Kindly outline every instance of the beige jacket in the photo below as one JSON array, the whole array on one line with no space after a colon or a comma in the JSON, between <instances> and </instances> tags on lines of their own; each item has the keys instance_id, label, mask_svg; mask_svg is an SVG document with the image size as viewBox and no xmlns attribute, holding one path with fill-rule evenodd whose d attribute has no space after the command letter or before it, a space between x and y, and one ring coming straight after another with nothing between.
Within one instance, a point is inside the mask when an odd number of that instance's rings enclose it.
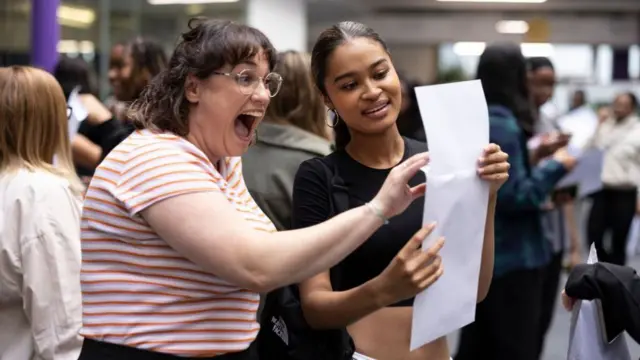
<instances>
[{"instance_id":1,"label":"beige jacket","mask_svg":"<svg viewBox=\"0 0 640 360\"><path fill-rule=\"evenodd\" d=\"M640 120L637 115L632 115L621 121L617 121L612 118L600 124L592 143L598 148L604 150L604 159L601 179L604 185L608 187L619 188L636 188L640 189Z\"/></svg>"}]
</instances>

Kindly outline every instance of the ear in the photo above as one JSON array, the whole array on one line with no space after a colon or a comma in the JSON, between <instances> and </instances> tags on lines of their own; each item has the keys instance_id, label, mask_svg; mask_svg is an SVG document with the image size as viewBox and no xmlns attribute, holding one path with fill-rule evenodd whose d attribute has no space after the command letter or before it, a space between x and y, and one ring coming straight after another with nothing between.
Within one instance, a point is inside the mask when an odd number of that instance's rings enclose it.
<instances>
[{"instance_id":1,"label":"ear","mask_svg":"<svg viewBox=\"0 0 640 360\"><path fill-rule=\"evenodd\" d=\"M193 75L189 74L185 80L184 89L185 98L192 104L197 104L199 101L199 97L201 92L200 89L200 80Z\"/></svg>"},{"instance_id":2,"label":"ear","mask_svg":"<svg viewBox=\"0 0 640 360\"><path fill-rule=\"evenodd\" d=\"M331 110L335 110L335 108L332 103L329 97L327 96L323 96L324 103L327 108Z\"/></svg>"}]
</instances>

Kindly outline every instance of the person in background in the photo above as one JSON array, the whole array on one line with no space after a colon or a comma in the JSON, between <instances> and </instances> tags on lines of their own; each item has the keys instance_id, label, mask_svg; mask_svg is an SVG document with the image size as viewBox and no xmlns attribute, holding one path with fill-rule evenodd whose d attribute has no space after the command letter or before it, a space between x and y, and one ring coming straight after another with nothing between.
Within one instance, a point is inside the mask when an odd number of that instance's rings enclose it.
<instances>
[{"instance_id":1,"label":"person in background","mask_svg":"<svg viewBox=\"0 0 640 360\"><path fill-rule=\"evenodd\" d=\"M604 151L604 159L601 177L603 189L593 195L593 201L588 220L587 236L590 244L595 243L599 261L622 265L626 263L626 246L631 224L636 213L640 212L640 198L638 194L640 187L640 120L637 114L638 100L632 92L618 94L614 101L612 116L599 125L592 140L591 145ZM605 234L611 231L610 246L606 247L604 243Z\"/></svg>"},{"instance_id":2,"label":"person in background","mask_svg":"<svg viewBox=\"0 0 640 360\"><path fill-rule=\"evenodd\" d=\"M587 94L586 96L586 91L581 89L577 89L573 94L571 100L570 107L570 111L577 109L581 107L586 106L588 105Z\"/></svg>"},{"instance_id":3,"label":"person in background","mask_svg":"<svg viewBox=\"0 0 640 360\"><path fill-rule=\"evenodd\" d=\"M331 152L331 145L327 131L328 115L322 97L314 85L310 69L310 59L309 54L291 51L278 54L275 71L283 77L283 83L278 95L271 100L263 121L257 130L256 142L243 156L243 169L245 181L252 196L258 205L272 221L278 230L291 229L291 214L293 183L296 171L303 161L318 156L325 156Z\"/></svg>"},{"instance_id":4,"label":"person in background","mask_svg":"<svg viewBox=\"0 0 640 360\"><path fill-rule=\"evenodd\" d=\"M612 110L610 105L602 105L597 108L596 114L597 112L598 122L602 123L609 119L612 115Z\"/></svg>"},{"instance_id":5,"label":"person in background","mask_svg":"<svg viewBox=\"0 0 640 360\"><path fill-rule=\"evenodd\" d=\"M575 217L574 200L568 192L559 191L551 194L548 199L542 206L543 212L541 216L543 232L545 237L549 242L551 250L551 259L544 271L542 290L542 305L538 352L540 357L544 349L544 342L546 334L551 324L555 310L560 278L563 265L565 241L566 235L569 235L569 256L571 268L581 262L577 223ZM551 100L556 83L554 67L550 60L544 57L534 57L527 59L529 72L529 85L534 105L539 111L535 128L538 135L543 136L558 132L557 119L545 111L545 105Z\"/></svg>"},{"instance_id":6,"label":"person in background","mask_svg":"<svg viewBox=\"0 0 640 360\"><path fill-rule=\"evenodd\" d=\"M420 113L414 88L421 85L417 82L413 81L401 77L402 95L402 106L398 117L397 124L400 134L405 137L426 143L427 140Z\"/></svg>"},{"instance_id":7,"label":"person in background","mask_svg":"<svg viewBox=\"0 0 640 360\"><path fill-rule=\"evenodd\" d=\"M574 92L572 96L569 108L570 112L579 108L587 105L587 103L586 94L584 90L579 89Z\"/></svg>"},{"instance_id":8,"label":"person in background","mask_svg":"<svg viewBox=\"0 0 640 360\"><path fill-rule=\"evenodd\" d=\"M83 341L78 335L82 319L82 301L80 285L80 200L84 189L74 171L69 144L68 123L69 114L63 92L53 76L42 70L28 67L14 66L0 69L0 199L0 336L0 359L77 360Z\"/></svg>"},{"instance_id":9,"label":"person in background","mask_svg":"<svg viewBox=\"0 0 640 360\"><path fill-rule=\"evenodd\" d=\"M384 185L385 178L398 169L403 161L426 150L426 144L400 135L397 124L402 98L401 84L385 43L375 31L361 23L346 21L330 27L321 33L312 50L312 70L316 85L323 95L327 105L336 116L335 132L336 151L327 157L309 160L302 163L295 178L293 198L293 228L300 229L314 226L343 211L347 213L372 200ZM332 283L329 269L299 283L301 304L307 324L316 329L347 329L354 341L357 352L353 359L416 360L448 360L450 356L446 338L442 337L410 353L410 344L413 297L438 279L442 271L440 259L437 255L442 239L426 250L421 249L424 202L418 199L403 213L381 228L369 234L369 240L331 270L338 281ZM506 181L508 168L507 155L492 143L479 155L478 173L481 178L489 182L490 191L483 248L476 301L482 301L490 286L493 264L493 213L496 190ZM411 179L410 184L417 185L424 181L423 173ZM342 192L344 204L334 200L333 192ZM334 185L328 186L328 168ZM353 222L352 227L358 228L364 225Z\"/></svg>"},{"instance_id":10,"label":"person in background","mask_svg":"<svg viewBox=\"0 0 640 360\"><path fill-rule=\"evenodd\" d=\"M481 81L489 108L490 126L490 141L500 146L509 156L511 166L508 179L497 194L495 229L495 262L492 284L486 299L477 305L475 322L462 328L456 360L482 359L507 360L538 360L538 355L544 274L550 259L549 243L545 238L541 223L542 207L558 181L576 164L576 159L569 155L565 148L557 149L561 144L549 145L547 151L556 148L549 160L537 166L533 166L526 142L534 135L535 119L530 94L526 61L518 45L507 43L487 46L480 58L476 77Z\"/></svg>"},{"instance_id":11,"label":"person in background","mask_svg":"<svg viewBox=\"0 0 640 360\"><path fill-rule=\"evenodd\" d=\"M117 101L128 106L138 98L149 82L167 66L167 56L161 45L151 40L143 38L136 38L126 44L122 53L122 61L113 60L110 66L109 77L113 90L113 95ZM84 133L83 126L87 127L86 134L87 138L99 138L100 142L96 144L101 147L100 157L95 166L116 146L134 131L133 122L129 120L125 110L119 113L110 111L99 101L94 97L85 94L80 98L89 115L88 121L82 123L80 131Z\"/></svg>"},{"instance_id":12,"label":"person in background","mask_svg":"<svg viewBox=\"0 0 640 360\"><path fill-rule=\"evenodd\" d=\"M90 96L95 97L97 93L95 76L92 72L87 62L80 58L71 58L63 55L59 60L53 72L54 76L61 86L67 102L70 95L74 89L78 88L78 94L82 96ZM73 158L77 174L88 181L92 175L95 168L100 159L101 154L101 150L98 145L105 133L89 132L91 120L84 122L85 119L77 119L82 121L76 130L71 142Z\"/></svg>"},{"instance_id":13,"label":"person in background","mask_svg":"<svg viewBox=\"0 0 640 360\"><path fill-rule=\"evenodd\" d=\"M125 43L117 43L112 46L109 61L109 66L108 77L112 93L105 102L106 107L118 118L122 119L126 117L126 112L127 104L117 98L117 97L113 92L117 86L116 82L118 82L119 74L124 66L126 45Z\"/></svg>"},{"instance_id":14,"label":"person in background","mask_svg":"<svg viewBox=\"0 0 640 360\"><path fill-rule=\"evenodd\" d=\"M243 177L241 157L254 140L254 131L262 120L271 99L278 94L283 77L273 72L277 53L266 36L255 28L225 20L193 19L177 44L166 69L158 74L132 106L131 117L138 129L111 151L97 169L85 197L82 218L82 267L83 325L80 333L85 338L80 360L134 359L155 360L210 358L218 360L255 360L253 345L260 328L256 318L260 294L308 278L333 266L362 244L389 219L402 213L416 199L424 195L425 184L408 188L409 181L427 162L427 154L418 154L394 169L374 199L321 224L305 229L278 232L247 191ZM424 230L416 236L424 239Z\"/></svg>"}]
</instances>

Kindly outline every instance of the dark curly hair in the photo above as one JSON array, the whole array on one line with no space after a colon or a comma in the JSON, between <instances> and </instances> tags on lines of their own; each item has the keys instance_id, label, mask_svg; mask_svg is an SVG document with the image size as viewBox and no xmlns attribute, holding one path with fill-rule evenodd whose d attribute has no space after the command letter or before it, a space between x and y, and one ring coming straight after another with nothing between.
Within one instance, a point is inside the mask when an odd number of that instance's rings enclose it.
<instances>
[{"instance_id":1,"label":"dark curly hair","mask_svg":"<svg viewBox=\"0 0 640 360\"><path fill-rule=\"evenodd\" d=\"M128 116L139 130L145 128L171 132L180 136L186 136L188 132L188 124L189 102L185 99L184 86L189 74L204 80L225 65L235 66L253 57L261 51L265 51L269 64L269 69L273 70L277 58L275 49L267 37L260 31L252 27L226 20L195 18L188 22L189 30L182 35L169 61L168 67L155 77L145 89L138 100L131 105Z\"/></svg>"}]
</instances>

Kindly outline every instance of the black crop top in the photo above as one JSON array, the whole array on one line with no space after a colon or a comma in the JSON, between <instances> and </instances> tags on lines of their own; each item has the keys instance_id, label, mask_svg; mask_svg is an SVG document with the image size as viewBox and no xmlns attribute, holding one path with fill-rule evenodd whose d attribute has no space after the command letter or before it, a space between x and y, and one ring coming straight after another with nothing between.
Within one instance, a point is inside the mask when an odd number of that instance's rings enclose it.
<instances>
[{"instance_id":1,"label":"black crop top","mask_svg":"<svg viewBox=\"0 0 640 360\"><path fill-rule=\"evenodd\" d=\"M321 159L311 159L301 164L295 178L293 194L292 229L303 228L323 222L330 217L330 201L326 171L318 161L324 162L330 169L335 169L347 188L350 208L358 207L369 201L378 193L391 169L380 170L367 167L351 158L345 150L339 150ZM344 291L361 285L379 275L411 237L421 228L424 202L424 198L419 198L410 205L404 213L390 219L390 223L381 227L362 245L331 270L338 280L331 283L336 291ZM427 151L427 144L403 137L405 144L404 160L418 153ZM424 173L419 172L409 183L412 187L425 181ZM414 299L409 299L391 306L411 306Z\"/></svg>"}]
</instances>

